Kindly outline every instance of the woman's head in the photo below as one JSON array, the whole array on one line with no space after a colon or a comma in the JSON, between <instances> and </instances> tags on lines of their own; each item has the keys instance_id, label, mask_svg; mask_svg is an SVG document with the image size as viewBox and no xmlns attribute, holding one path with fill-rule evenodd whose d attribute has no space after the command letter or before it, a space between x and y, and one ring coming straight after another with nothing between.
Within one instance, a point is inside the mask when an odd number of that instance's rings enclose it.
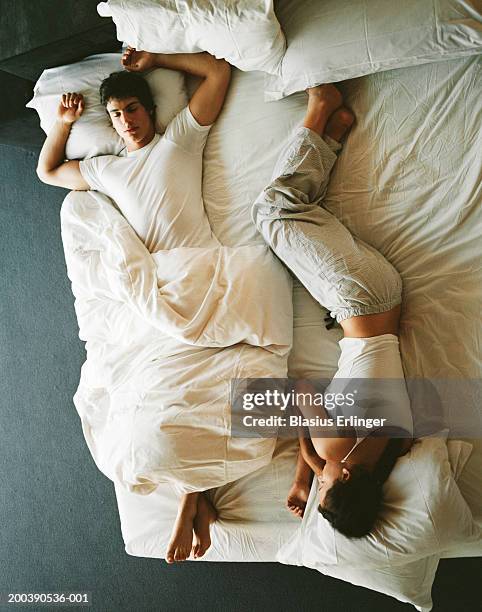
<instances>
[{"instance_id":1,"label":"woman's head","mask_svg":"<svg viewBox=\"0 0 482 612\"><path fill-rule=\"evenodd\" d=\"M365 468L359 465L354 465L349 468L340 463L334 462L328 462L319 478L320 486L320 503L318 510L332 525L337 531L350 538L362 537L368 534L372 528L379 513L382 501L382 486L377 478Z\"/></svg>"}]
</instances>

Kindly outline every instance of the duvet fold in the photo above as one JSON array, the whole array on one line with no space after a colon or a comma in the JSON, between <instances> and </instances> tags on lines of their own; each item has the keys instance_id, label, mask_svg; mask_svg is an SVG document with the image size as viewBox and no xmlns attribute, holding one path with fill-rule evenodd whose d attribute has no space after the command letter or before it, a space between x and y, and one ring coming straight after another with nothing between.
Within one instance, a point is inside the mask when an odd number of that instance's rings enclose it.
<instances>
[{"instance_id":1,"label":"duvet fold","mask_svg":"<svg viewBox=\"0 0 482 612\"><path fill-rule=\"evenodd\" d=\"M230 380L234 378L286 376L287 356L292 342L292 300L290 276L265 246L190 248L180 248L150 254L125 219L108 198L95 192L69 194L63 204L61 215L62 235L68 274L72 283L80 338L86 341L87 356L74 402L81 418L86 441L99 469L111 479L138 493L150 493L159 482L172 481L186 491L203 490L232 481L264 465L270 460L274 440L230 438Z\"/></svg>"}]
</instances>

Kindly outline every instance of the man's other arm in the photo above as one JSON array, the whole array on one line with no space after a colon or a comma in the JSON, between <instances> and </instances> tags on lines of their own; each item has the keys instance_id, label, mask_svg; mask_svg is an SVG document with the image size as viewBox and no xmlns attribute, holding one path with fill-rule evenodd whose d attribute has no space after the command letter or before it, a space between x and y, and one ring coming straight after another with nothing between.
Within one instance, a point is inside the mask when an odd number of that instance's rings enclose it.
<instances>
[{"instance_id":1,"label":"man's other arm","mask_svg":"<svg viewBox=\"0 0 482 612\"><path fill-rule=\"evenodd\" d=\"M65 147L73 124L81 115L84 109L84 104L82 95L74 93L68 93L63 95L57 111L57 120L47 136L41 151L37 167L37 174L41 181L48 184L74 190L89 190L90 188L80 172L78 160L65 162Z\"/></svg>"},{"instance_id":2,"label":"man's other arm","mask_svg":"<svg viewBox=\"0 0 482 612\"><path fill-rule=\"evenodd\" d=\"M122 59L122 65L129 71L144 71L154 67L161 67L188 72L203 79L190 100L189 107L193 116L200 125L210 125L215 122L222 108L230 81L231 67L229 63L222 59L218 60L207 52L187 54L153 54L128 48Z\"/></svg>"}]
</instances>

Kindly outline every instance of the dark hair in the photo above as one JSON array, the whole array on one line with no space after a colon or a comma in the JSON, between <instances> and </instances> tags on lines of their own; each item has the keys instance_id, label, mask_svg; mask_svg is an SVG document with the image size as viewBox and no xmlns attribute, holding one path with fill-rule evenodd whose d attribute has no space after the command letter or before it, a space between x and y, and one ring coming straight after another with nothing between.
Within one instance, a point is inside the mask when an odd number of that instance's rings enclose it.
<instances>
[{"instance_id":1,"label":"dark hair","mask_svg":"<svg viewBox=\"0 0 482 612\"><path fill-rule=\"evenodd\" d=\"M154 110L155 106L153 98L147 81L140 75L126 71L113 72L105 79L101 83L99 91L102 105L106 106L109 100L113 98L120 99L124 99L130 97L137 97L146 110L150 112Z\"/></svg>"},{"instance_id":2,"label":"dark hair","mask_svg":"<svg viewBox=\"0 0 482 612\"><path fill-rule=\"evenodd\" d=\"M368 534L373 526L380 510L382 497L382 488L380 483L374 478L370 472L361 466L356 465L350 469L351 477L345 481L338 479L326 493L323 507L319 505L318 510L332 525L337 531L350 538L362 537Z\"/></svg>"},{"instance_id":3,"label":"dark hair","mask_svg":"<svg viewBox=\"0 0 482 612\"><path fill-rule=\"evenodd\" d=\"M347 537L354 538L366 536L374 526L382 504L382 490L383 484L390 474L399 456L403 440L399 439L390 439L373 472L370 472L362 466L356 465L350 468L351 477L345 481L340 479L335 482L325 495L324 506L319 505L318 510L332 525L335 529Z\"/></svg>"}]
</instances>

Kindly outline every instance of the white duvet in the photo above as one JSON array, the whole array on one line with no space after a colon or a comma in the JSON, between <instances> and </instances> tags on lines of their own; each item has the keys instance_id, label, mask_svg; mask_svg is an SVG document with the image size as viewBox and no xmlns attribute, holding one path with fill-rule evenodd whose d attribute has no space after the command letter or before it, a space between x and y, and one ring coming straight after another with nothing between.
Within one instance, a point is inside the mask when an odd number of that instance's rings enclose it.
<instances>
[{"instance_id":1,"label":"white duvet","mask_svg":"<svg viewBox=\"0 0 482 612\"><path fill-rule=\"evenodd\" d=\"M121 214L106 197L96 193L70 193L62 208L62 235L68 271L76 301L75 305L81 338L87 342L87 360L83 367L79 387L74 399L89 448L100 470L115 482L139 493L149 493L161 482L174 481L187 491L205 489L235 480L268 463L274 447L274 439L238 439L230 437L230 379L266 376L284 377L292 336L291 280L287 272L265 246L202 248L181 248L150 254Z\"/></svg>"}]
</instances>

